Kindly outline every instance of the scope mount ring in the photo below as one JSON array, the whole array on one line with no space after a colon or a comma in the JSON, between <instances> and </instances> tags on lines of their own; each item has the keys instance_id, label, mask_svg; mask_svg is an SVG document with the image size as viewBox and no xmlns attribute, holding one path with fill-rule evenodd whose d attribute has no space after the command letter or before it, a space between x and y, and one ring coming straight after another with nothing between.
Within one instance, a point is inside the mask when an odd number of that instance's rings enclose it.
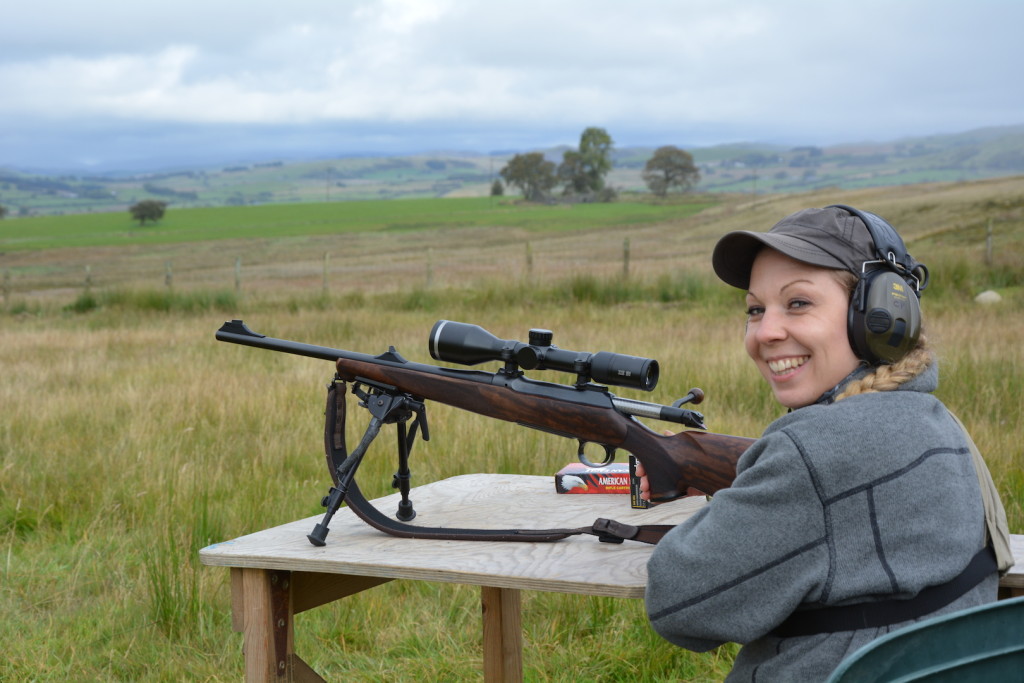
<instances>
[{"instance_id":1,"label":"scope mount ring","mask_svg":"<svg viewBox=\"0 0 1024 683\"><path fill-rule=\"evenodd\" d=\"M611 446L604 445L605 453L605 459L599 463L595 463L588 458L585 452L585 446L588 442L579 439L577 457L579 461L587 467L598 468L603 468L614 462L615 458L616 448Z\"/></svg>"}]
</instances>

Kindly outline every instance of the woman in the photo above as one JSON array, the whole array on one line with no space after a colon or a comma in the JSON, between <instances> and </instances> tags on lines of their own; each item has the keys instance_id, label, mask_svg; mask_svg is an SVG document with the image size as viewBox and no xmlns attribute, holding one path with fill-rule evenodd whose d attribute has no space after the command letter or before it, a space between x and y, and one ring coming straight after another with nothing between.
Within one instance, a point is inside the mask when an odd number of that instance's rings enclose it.
<instances>
[{"instance_id":1,"label":"woman","mask_svg":"<svg viewBox=\"0 0 1024 683\"><path fill-rule=\"evenodd\" d=\"M746 291L745 349L788 414L776 420L739 460L734 485L717 493L705 508L664 537L649 560L646 600L651 625L666 639L690 650L705 651L730 641L743 644L728 681L823 681L841 660L872 639L919 619L996 600L998 576L986 539L985 512L966 434L932 392L937 388L937 366L921 332L915 290L926 284L928 271L910 257L892 227L874 215L839 206L800 211L780 221L768 233L732 232L720 239L713 256L714 270L726 283ZM867 312L858 309L865 286L871 294ZM883 316L898 319L882 331ZM877 250L894 254L882 263Z\"/></svg>"}]
</instances>

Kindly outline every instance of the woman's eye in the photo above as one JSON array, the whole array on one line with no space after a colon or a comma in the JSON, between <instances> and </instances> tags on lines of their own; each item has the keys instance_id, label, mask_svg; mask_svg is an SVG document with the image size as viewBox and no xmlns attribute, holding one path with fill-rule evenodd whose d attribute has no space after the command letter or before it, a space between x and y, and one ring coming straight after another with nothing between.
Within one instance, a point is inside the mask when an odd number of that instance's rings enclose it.
<instances>
[{"instance_id":1,"label":"woman's eye","mask_svg":"<svg viewBox=\"0 0 1024 683\"><path fill-rule=\"evenodd\" d=\"M748 307L746 313L748 318L756 317L762 315L764 311L764 307L762 306L753 305Z\"/></svg>"},{"instance_id":2,"label":"woman's eye","mask_svg":"<svg viewBox=\"0 0 1024 683\"><path fill-rule=\"evenodd\" d=\"M798 309L803 308L810 305L809 301L801 299L794 299L789 303L790 308L794 309Z\"/></svg>"}]
</instances>

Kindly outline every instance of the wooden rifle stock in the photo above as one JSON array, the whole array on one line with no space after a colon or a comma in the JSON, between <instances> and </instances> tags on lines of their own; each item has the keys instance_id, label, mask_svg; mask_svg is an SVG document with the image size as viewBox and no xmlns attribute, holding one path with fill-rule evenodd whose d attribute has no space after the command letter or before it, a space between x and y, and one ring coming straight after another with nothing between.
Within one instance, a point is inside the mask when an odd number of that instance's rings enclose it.
<instances>
[{"instance_id":1,"label":"wooden rifle stock","mask_svg":"<svg viewBox=\"0 0 1024 683\"><path fill-rule=\"evenodd\" d=\"M755 439L691 430L668 436L657 433L635 419L616 410L605 388L599 386L571 387L510 376L462 370L447 370L448 374L424 372L415 368L348 358L337 358L337 376L346 381L367 380L396 387L421 399L431 400L475 413L587 442L625 450L637 457L647 472L652 502L663 502L683 496L690 487L709 494L732 485L739 456L753 443Z\"/></svg>"}]
</instances>

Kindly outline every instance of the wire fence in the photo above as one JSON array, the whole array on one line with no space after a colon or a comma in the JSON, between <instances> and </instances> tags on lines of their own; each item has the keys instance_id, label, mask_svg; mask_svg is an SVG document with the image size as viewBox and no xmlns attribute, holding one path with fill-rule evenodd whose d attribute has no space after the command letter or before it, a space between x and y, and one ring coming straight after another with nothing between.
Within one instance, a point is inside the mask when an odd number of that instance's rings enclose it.
<instances>
[{"instance_id":1,"label":"wire fence","mask_svg":"<svg viewBox=\"0 0 1024 683\"><path fill-rule=\"evenodd\" d=\"M4 306L18 300L73 298L81 294L114 289L220 290L243 294L327 295L355 292L387 292L472 286L479 282L506 281L509 286L528 287L586 274L601 278L627 279L663 273L687 264L707 266L707 247L692 247L663 226L643 227L625 231L621 229L559 235L532 236L516 230L445 230L413 235L353 235L292 240L252 240L227 243L209 242L144 249L131 247L19 254L10 252L0 258Z\"/></svg>"}]
</instances>

